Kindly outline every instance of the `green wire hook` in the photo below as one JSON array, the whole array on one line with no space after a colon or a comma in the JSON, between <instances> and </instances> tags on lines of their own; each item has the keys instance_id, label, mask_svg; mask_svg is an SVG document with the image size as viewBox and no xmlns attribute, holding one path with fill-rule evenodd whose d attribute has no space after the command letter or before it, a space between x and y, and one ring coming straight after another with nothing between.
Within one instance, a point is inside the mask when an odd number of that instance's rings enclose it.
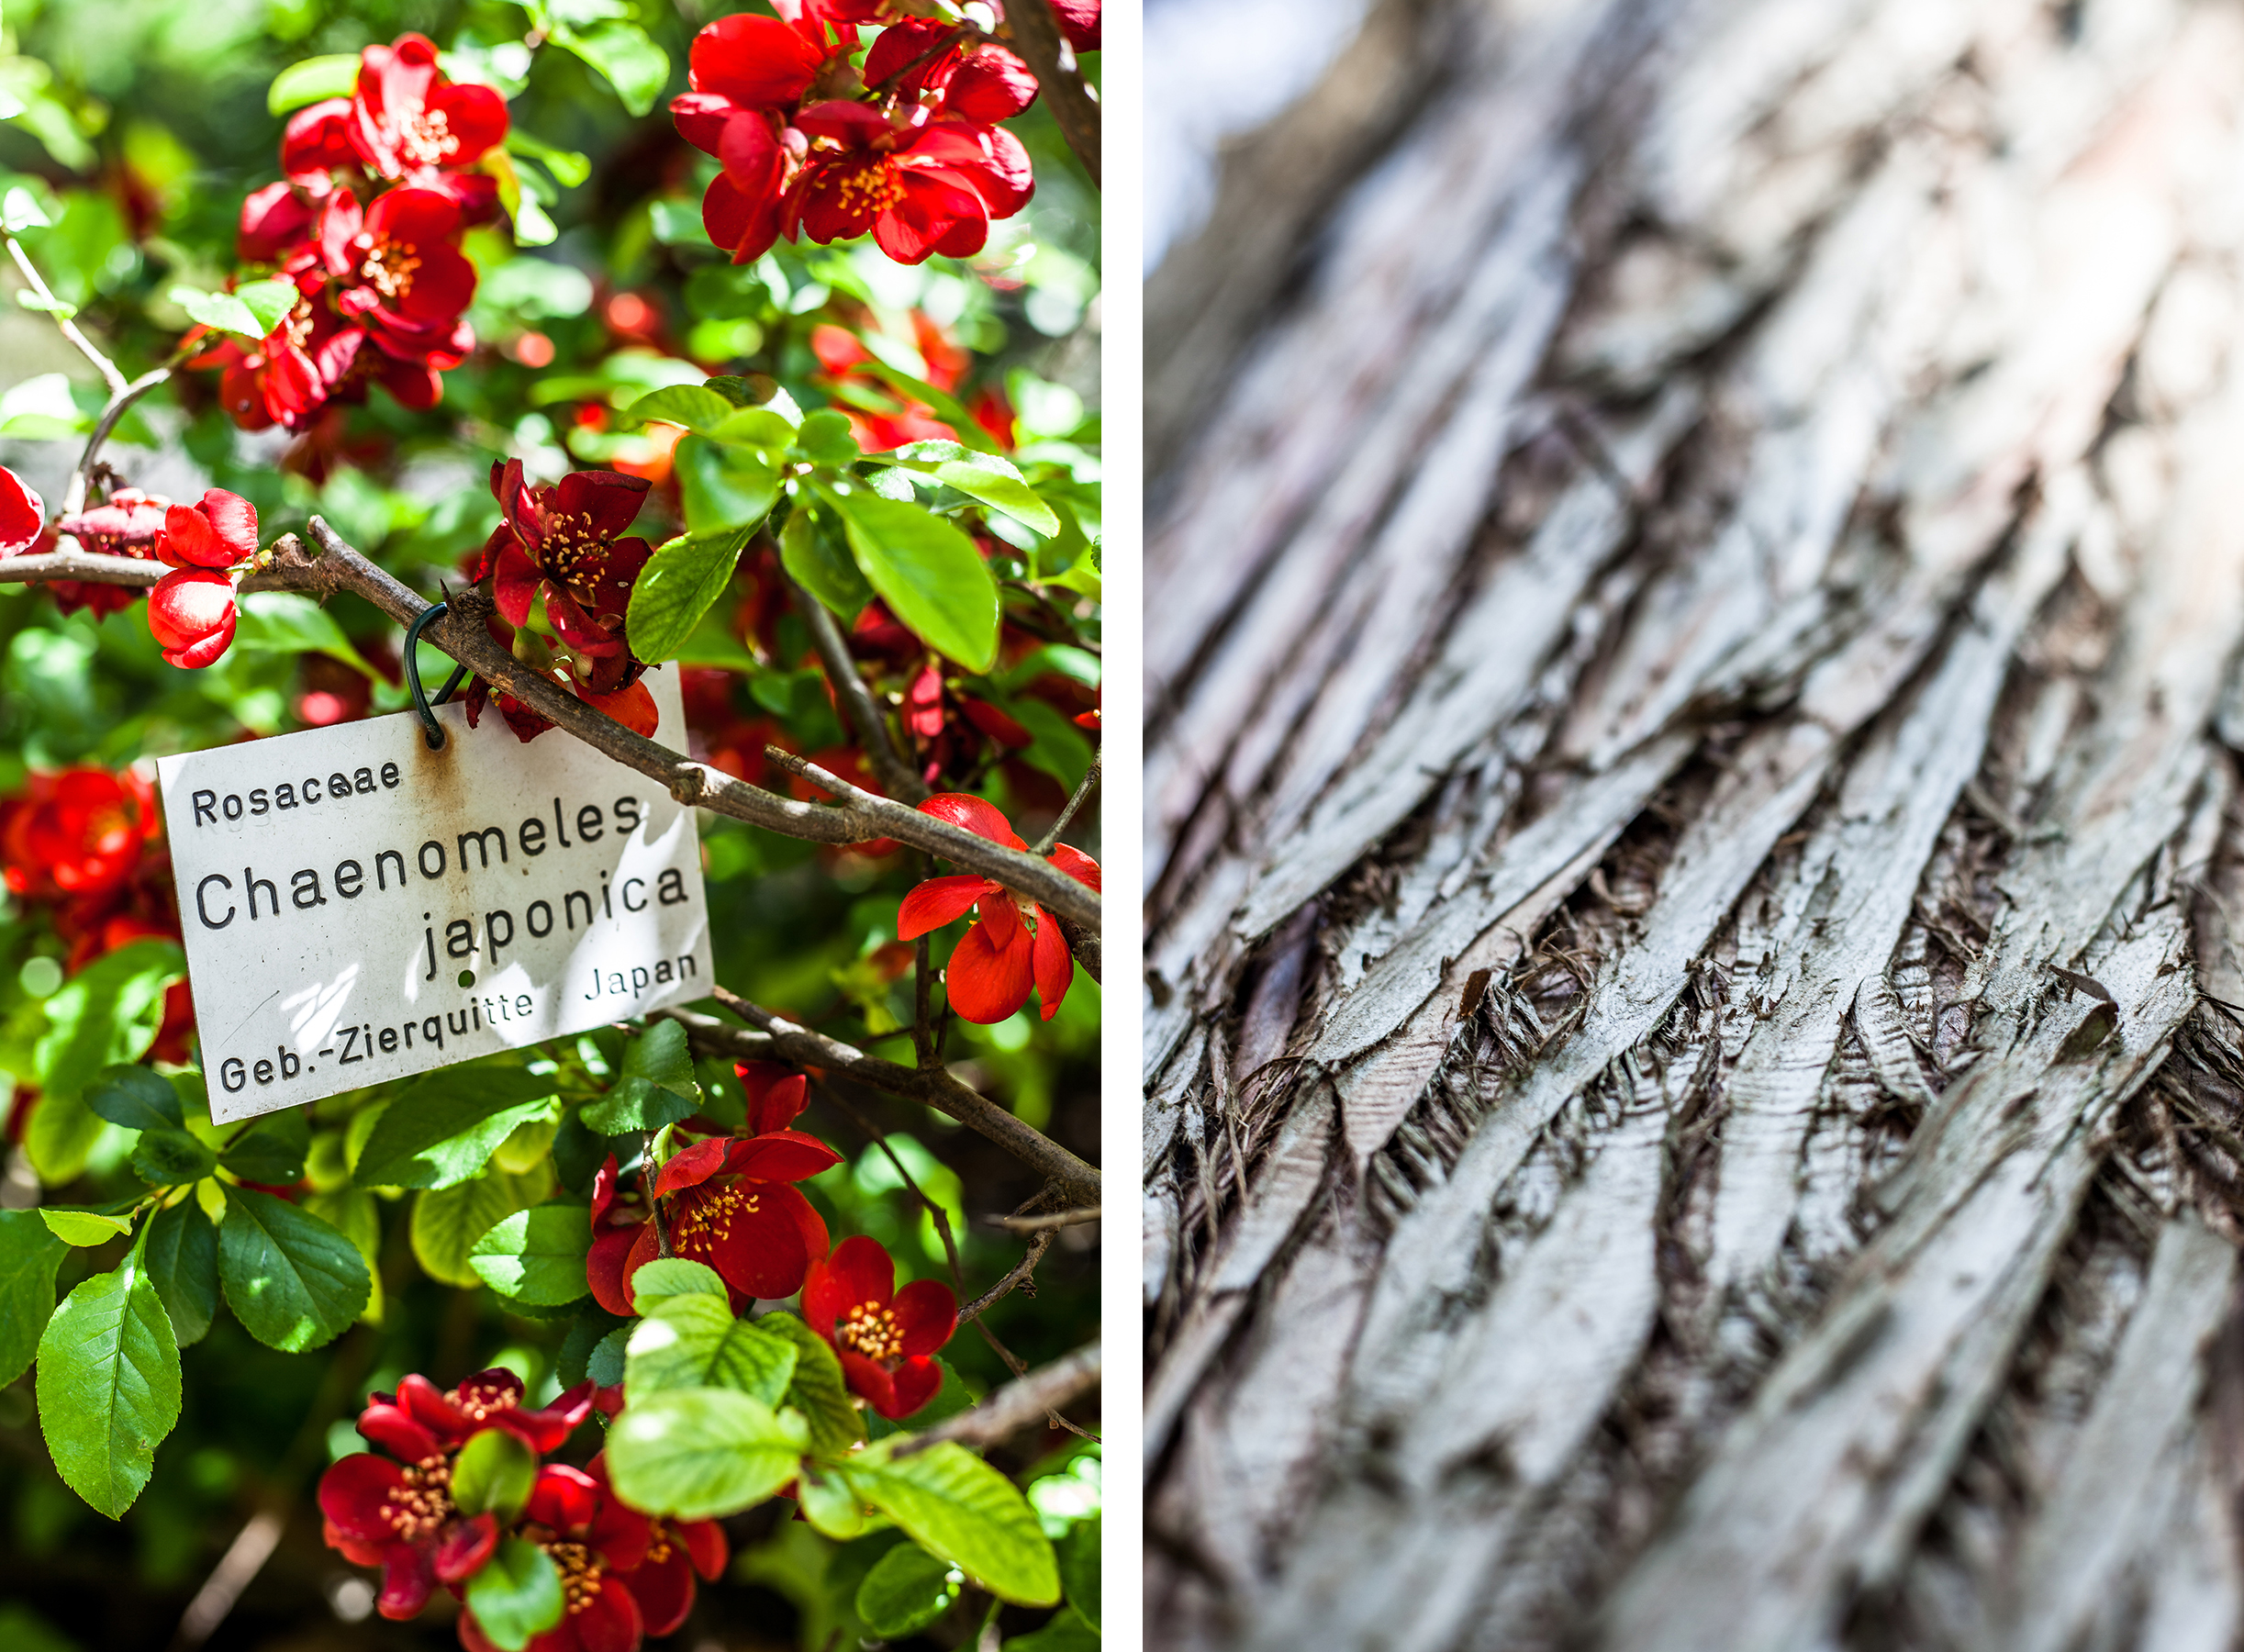
<instances>
[{"instance_id":1,"label":"green wire hook","mask_svg":"<svg viewBox=\"0 0 2244 1652\"><path fill-rule=\"evenodd\" d=\"M425 742L431 751L442 750L447 741L444 731L433 714L432 706L444 703L470 674L465 664L458 664L431 701L425 692L418 665L417 646L422 630L448 611L448 600L441 600L423 609L407 627L404 647L404 664L407 685L418 715L423 726Z\"/></svg>"}]
</instances>

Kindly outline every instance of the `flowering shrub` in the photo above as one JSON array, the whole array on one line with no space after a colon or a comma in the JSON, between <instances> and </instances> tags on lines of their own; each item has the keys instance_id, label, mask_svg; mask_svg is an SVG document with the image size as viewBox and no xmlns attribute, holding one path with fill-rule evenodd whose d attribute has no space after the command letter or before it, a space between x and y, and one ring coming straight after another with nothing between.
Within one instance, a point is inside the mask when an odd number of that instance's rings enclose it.
<instances>
[{"instance_id":1,"label":"flowering shrub","mask_svg":"<svg viewBox=\"0 0 2244 1652\"><path fill-rule=\"evenodd\" d=\"M778 18L527 3L416 12L427 37L312 0L303 40L376 43L329 57L253 34L225 48L119 41L109 126L59 50L37 132L86 150L0 179L0 228L27 300L94 371L0 385L0 1109L11 1158L0 1240L0 1514L23 1557L58 1540L144 1612L175 1611L254 1517L324 1533L331 1565L273 1567L234 1610L317 1617L436 1621L467 1647L620 1650L657 1637L785 1639L739 1582L769 1582L843 1642L1094 1635L1097 1443L1022 1416L1086 1418L1082 1382L1038 1406L989 1405L999 1389L1063 1370L1096 1333L1098 1003L1049 908L1096 917L1049 869L1097 883L1090 856L1013 846L1060 834L1094 850L1100 618L1095 193L1003 21L985 12L808 0ZM457 614L421 633L419 675L433 689L453 648L486 664L457 691L474 725L494 711L517 737L638 752L612 725L658 738L700 769L711 998L225 1125L213 1122L151 757L399 713L408 705L400 587ZM10 73L41 61L76 8L10 7ZM939 869L980 882L926 928L911 925ZM209 182L277 149L278 168L220 197ZM684 726L654 708L664 671L679 678ZM224 89L264 71L271 114ZM24 1610L59 1615L33 1561Z\"/></svg>"}]
</instances>

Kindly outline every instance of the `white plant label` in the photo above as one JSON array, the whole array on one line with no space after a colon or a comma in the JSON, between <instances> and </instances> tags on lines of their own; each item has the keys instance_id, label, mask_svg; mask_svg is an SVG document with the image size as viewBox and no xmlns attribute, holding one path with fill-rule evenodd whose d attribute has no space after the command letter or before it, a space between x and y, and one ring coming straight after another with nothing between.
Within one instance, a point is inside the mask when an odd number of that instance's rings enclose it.
<instances>
[{"instance_id":1,"label":"white plant label","mask_svg":"<svg viewBox=\"0 0 2244 1652\"><path fill-rule=\"evenodd\" d=\"M494 706L473 731L457 703L436 709L448 741L432 753L413 711L161 759L158 769L212 1118L228 1122L707 997L711 984L710 944L696 820L658 785L557 728L521 743ZM675 670L647 675L661 716L656 740L682 752L686 731Z\"/></svg>"}]
</instances>

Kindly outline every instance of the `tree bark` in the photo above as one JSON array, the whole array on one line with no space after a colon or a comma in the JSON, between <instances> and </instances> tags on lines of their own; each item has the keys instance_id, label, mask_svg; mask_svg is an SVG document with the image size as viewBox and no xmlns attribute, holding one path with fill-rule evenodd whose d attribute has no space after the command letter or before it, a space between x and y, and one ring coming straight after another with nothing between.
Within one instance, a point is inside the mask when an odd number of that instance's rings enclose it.
<instances>
[{"instance_id":1,"label":"tree bark","mask_svg":"<svg viewBox=\"0 0 2244 1652\"><path fill-rule=\"evenodd\" d=\"M1409 119L1384 128L1346 58L1291 123L1387 135L1330 162L1329 208L1206 307L1215 259L1186 257L1148 313L1208 317L1174 383L1226 386L1219 398L1149 402L1149 425L1177 432L1148 540L1145 1232L1148 1645L1397 1651L2232 1646L2244 1622L2244 1340L2236 1247L2244 1238L2244 17L2182 0L1611 0L1488 6L1375 7L1371 28L1429 30L1446 67Z\"/></svg>"}]
</instances>

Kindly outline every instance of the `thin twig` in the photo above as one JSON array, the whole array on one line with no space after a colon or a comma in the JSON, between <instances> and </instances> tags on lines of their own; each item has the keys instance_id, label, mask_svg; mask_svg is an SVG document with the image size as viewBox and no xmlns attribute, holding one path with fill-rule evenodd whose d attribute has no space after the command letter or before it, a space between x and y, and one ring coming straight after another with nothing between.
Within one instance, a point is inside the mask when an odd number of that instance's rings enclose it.
<instances>
[{"instance_id":1,"label":"thin twig","mask_svg":"<svg viewBox=\"0 0 2244 1652\"><path fill-rule=\"evenodd\" d=\"M653 1158L653 1132L642 1132L642 1173L650 1215L657 1234L659 1257L667 1258L674 1255L655 1189L658 1173Z\"/></svg>"},{"instance_id":2,"label":"thin twig","mask_svg":"<svg viewBox=\"0 0 2244 1652\"><path fill-rule=\"evenodd\" d=\"M1092 1343L989 1394L979 1404L899 1445L895 1454L903 1457L945 1441L987 1450L1059 1411L1099 1386L1101 1371L1100 1345Z\"/></svg>"},{"instance_id":3,"label":"thin twig","mask_svg":"<svg viewBox=\"0 0 2244 1652\"><path fill-rule=\"evenodd\" d=\"M1048 855L1057 843L1061 832L1065 829L1090 791L1100 781L1101 759L1095 755L1093 761L1053 826L1030 853L1039 855Z\"/></svg>"},{"instance_id":4,"label":"thin twig","mask_svg":"<svg viewBox=\"0 0 2244 1652\"><path fill-rule=\"evenodd\" d=\"M720 1001L753 1023L754 1031L738 1028L690 1010L666 1010L655 1012L678 1021L703 1048L741 1059L783 1059L801 1066L818 1066L877 1088L930 1105L977 1131L1065 1189L1100 1200L1100 1171L941 1067L921 1071L879 1059L754 1006L720 987L713 989Z\"/></svg>"},{"instance_id":5,"label":"thin twig","mask_svg":"<svg viewBox=\"0 0 2244 1652\"><path fill-rule=\"evenodd\" d=\"M1022 1260L988 1290L960 1309L958 1316L961 1324L975 1321L991 1306L1016 1289L1027 1287L1033 1295L1033 1271L1053 1241L1053 1233L1046 1231L1033 1233Z\"/></svg>"},{"instance_id":6,"label":"thin twig","mask_svg":"<svg viewBox=\"0 0 2244 1652\"><path fill-rule=\"evenodd\" d=\"M978 44L992 38L969 25L960 25L921 53L878 82L866 88L872 94L885 93L917 69L957 45L970 40Z\"/></svg>"},{"instance_id":7,"label":"thin twig","mask_svg":"<svg viewBox=\"0 0 2244 1652\"><path fill-rule=\"evenodd\" d=\"M62 514L72 514L84 508L97 455L127 411L146 395L166 382L193 352L183 344L165 363L114 389L95 424L65 494Z\"/></svg>"},{"instance_id":8,"label":"thin twig","mask_svg":"<svg viewBox=\"0 0 2244 1652\"><path fill-rule=\"evenodd\" d=\"M861 675L832 611L790 578L787 583L794 608L809 633L842 709L857 735L869 765L893 798L914 804L930 795L927 787L894 745L879 708Z\"/></svg>"},{"instance_id":9,"label":"thin twig","mask_svg":"<svg viewBox=\"0 0 2244 1652\"><path fill-rule=\"evenodd\" d=\"M1044 0L1018 0L1007 10L1007 27L1012 47L1027 63L1038 82L1046 103L1069 146L1084 166L1095 186L1101 184L1100 110L1063 40L1055 20Z\"/></svg>"},{"instance_id":10,"label":"thin twig","mask_svg":"<svg viewBox=\"0 0 2244 1652\"><path fill-rule=\"evenodd\" d=\"M826 1102L846 1117L878 1147L934 1225L945 1249L955 1290L964 1291L963 1265L946 1211L924 1192L888 1141L885 1133L829 1085L820 1085L820 1093Z\"/></svg>"},{"instance_id":11,"label":"thin twig","mask_svg":"<svg viewBox=\"0 0 2244 1652\"><path fill-rule=\"evenodd\" d=\"M1095 1222L1102 1218L1099 1206L1044 1214L992 1216L984 1219L988 1224L1016 1233L1033 1233Z\"/></svg>"},{"instance_id":12,"label":"thin twig","mask_svg":"<svg viewBox=\"0 0 2244 1652\"><path fill-rule=\"evenodd\" d=\"M58 308L48 311L65 338L95 367L114 398L128 389L128 381L120 370L78 329L73 319ZM15 263L28 286L46 306L61 305L14 235L0 233L0 239L5 239Z\"/></svg>"}]
</instances>

